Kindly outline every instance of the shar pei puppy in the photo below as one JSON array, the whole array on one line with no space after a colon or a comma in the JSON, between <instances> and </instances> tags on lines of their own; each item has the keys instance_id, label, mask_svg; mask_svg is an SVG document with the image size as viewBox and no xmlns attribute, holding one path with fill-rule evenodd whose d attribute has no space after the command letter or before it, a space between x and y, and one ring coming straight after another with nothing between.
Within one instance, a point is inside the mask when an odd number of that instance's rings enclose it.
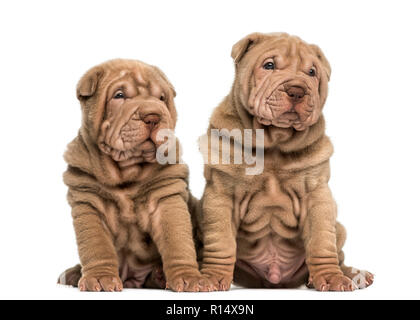
<instances>
[{"instance_id":1,"label":"shar pei puppy","mask_svg":"<svg viewBox=\"0 0 420 320\"><path fill-rule=\"evenodd\" d=\"M76 286L83 291L120 291L124 288L139 288L143 287L168 288L177 291L198 291L205 288L206 281L199 272L193 235L191 213L196 205L188 189L188 167L180 162L179 152L175 150L176 154L174 163L161 164L157 157L159 148L168 145L162 153L162 158L170 152L169 136L159 137L161 129L174 130L177 117L174 101L175 91L165 75L157 68L135 60L111 60L89 70L81 79L77 87L77 96L80 101L83 115L79 134L69 145L64 157L69 166L64 175L64 181L68 188L68 200L72 208L72 214L81 264L64 272L59 278L60 283Z\"/></svg>"},{"instance_id":2,"label":"shar pei puppy","mask_svg":"<svg viewBox=\"0 0 420 320\"><path fill-rule=\"evenodd\" d=\"M233 280L238 285L255 288L269 288L296 287L305 283L319 291L348 291L369 286L373 281L373 274L344 265L344 254L342 249L345 241L345 229L336 220L337 211L328 183L330 172L329 160L333 151L332 145L325 133L325 123L322 111L326 98L331 69L327 59L317 46L308 44L297 37L282 33L265 34L255 33L247 36L234 45L232 51L236 71L234 83L230 93L215 110L211 118L204 149L216 153L218 161L209 161L205 168L206 185L202 200L202 209L199 218L200 235L203 247L200 254L201 270L218 290L227 290ZM248 163L234 160L235 151L251 152L263 160L263 170L257 174L247 174ZM253 135L247 146L245 138L247 129ZM230 156L229 163L223 162L225 155ZM210 135L217 146L208 141ZM230 147L227 154L222 148Z\"/></svg>"}]
</instances>

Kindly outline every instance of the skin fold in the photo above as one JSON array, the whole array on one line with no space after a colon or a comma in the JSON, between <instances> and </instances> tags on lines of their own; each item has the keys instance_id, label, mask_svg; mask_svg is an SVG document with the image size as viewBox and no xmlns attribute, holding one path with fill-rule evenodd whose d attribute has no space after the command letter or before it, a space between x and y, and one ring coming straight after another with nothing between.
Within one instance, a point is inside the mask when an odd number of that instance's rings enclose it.
<instances>
[{"instance_id":1,"label":"skin fold","mask_svg":"<svg viewBox=\"0 0 420 320\"><path fill-rule=\"evenodd\" d=\"M205 168L206 187L201 202L202 207L198 216L200 237L202 244L200 251L201 270L210 280L215 289L227 290L233 281L240 286L256 288L284 288L297 287L305 283L319 291L348 291L369 286L373 281L373 274L344 266L344 254L342 249L346 236L344 227L336 221L337 209L328 184L330 173L329 159L333 151L332 145L325 133L325 123L322 111L326 98L331 70L328 62L318 46L308 44L296 37L281 33L267 34L255 33L247 36L233 46L232 53L236 70L234 83L230 93L215 110L211 118L208 135L211 129L264 129L264 169L261 175L245 175L246 164L221 164L207 164ZM220 143L230 144L231 149L242 148L241 144L228 139L219 138ZM254 139L253 152L256 147Z\"/></svg>"},{"instance_id":2,"label":"skin fold","mask_svg":"<svg viewBox=\"0 0 420 320\"><path fill-rule=\"evenodd\" d=\"M199 272L192 230L191 212L196 206L196 201L191 195L188 188L188 168L178 160L176 164L162 165L156 162L156 150L163 143L156 138L159 129L174 129L177 117L174 103L175 91L163 73L157 68L135 60L111 60L89 70L82 78L77 87L77 96L81 103L83 118L79 134L68 146L65 157L68 167L63 179L68 188L68 200L72 208L72 214L81 264L67 270L60 276L59 283L77 286L83 291L120 291L124 288L169 288L176 291L193 291L208 290L208 283Z\"/></svg>"}]
</instances>

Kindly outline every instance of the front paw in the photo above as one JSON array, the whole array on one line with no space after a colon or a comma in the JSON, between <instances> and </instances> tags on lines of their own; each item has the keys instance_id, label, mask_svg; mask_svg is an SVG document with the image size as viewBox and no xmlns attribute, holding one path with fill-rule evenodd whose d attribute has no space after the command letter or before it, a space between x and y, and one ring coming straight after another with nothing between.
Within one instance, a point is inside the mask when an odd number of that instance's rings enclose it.
<instances>
[{"instance_id":1,"label":"front paw","mask_svg":"<svg viewBox=\"0 0 420 320\"><path fill-rule=\"evenodd\" d=\"M207 270L206 271L202 271L204 276L206 276L209 281L211 285L211 291L227 291L230 289L233 279L233 275L230 273L223 273L215 271Z\"/></svg>"},{"instance_id":2,"label":"front paw","mask_svg":"<svg viewBox=\"0 0 420 320\"><path fill-rule=\"evenodd\" d=\"M314 288L319 291L354 291L357 287L353 281L349 278L343 274L339 273L335 273L331 274L326 274L320 275L310 276L308 283L308 287Z\"/></svg>"},{"instance_id":3,"label":"front paw","mask_svg":"<svg viewBox=\"0 0 420 320\"><path fill-rule=\"evenodd\" d=\"M79 281L78 286L80 291L89 291L98 292L102 291L109 292L118 292L122 291L123 287L122 281L118 276L114 276L104 275L103 276L99 275L100 276L83 276Z\"/></svg>"},{"instance_id":4,"label":"front paw","mask_svg":"<svg viewBox=\"0 0 420 320\"><path fill-rule=\"evenodd\" d=\"M166 289L170 289L176 292L207 292L211 291L211 285L208 279L199 273L186 273L176 276L172 277L168 277L166 284Z\"/></svg>"},{"instance_id":5,"label":"front paw","mask_svg":"<svg viewBox=\"0 0 420 320\"><path fill-rule=\"evenodd\" d=\"M363 289L368 287L373 284L374 279L374 275L368 271L356 269L357 268L347 267L342 267L342 270L344 274L348 277L353 280L353 281L356 285L358 289Z\"/></svg>"}]
</instances>

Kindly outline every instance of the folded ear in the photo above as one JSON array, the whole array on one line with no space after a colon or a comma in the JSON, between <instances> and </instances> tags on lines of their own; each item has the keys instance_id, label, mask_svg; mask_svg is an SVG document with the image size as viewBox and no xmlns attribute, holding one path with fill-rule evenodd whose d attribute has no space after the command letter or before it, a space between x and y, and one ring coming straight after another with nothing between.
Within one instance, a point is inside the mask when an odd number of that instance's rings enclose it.
<instances>
[{"instance_id":1,"label":"folded ear","mask_svg":"<svg viewBox=\"0 0 420 320\"><path fill-rule=\"evenodd\" d=\"M235 63L239 63L239 62L250 48L259 42L262 38L267 36L261 33L253 33L248 35L239 41L232 47L231 56L234 60Z\"/></svg>"},{"instance_id":2,"label":"folded ear","mask_svg":"<svg viewBox=\"0 0 420 320\"><path fill-rule=\"evenodd\" d=\"M316 45L311 44L310 46L313 51L322 64L327 75L328 80L330 80L331 72L331 67L329 63L321 49Z\"/></svg>"},{"instance_id":3,"label":"folded ear","mask_svg":"<svg viewBox=\"0 0 420 320\"><path fill-rule=\"evenodd\" d=\"M99 82L99 81L103 74L103 69L100 67L94 67L85 73L83 77L79 80L77 87L76 94L77 92L77 98L80 100L88 98L94 95L97 89Z\"/></svg>"}]
</instances>

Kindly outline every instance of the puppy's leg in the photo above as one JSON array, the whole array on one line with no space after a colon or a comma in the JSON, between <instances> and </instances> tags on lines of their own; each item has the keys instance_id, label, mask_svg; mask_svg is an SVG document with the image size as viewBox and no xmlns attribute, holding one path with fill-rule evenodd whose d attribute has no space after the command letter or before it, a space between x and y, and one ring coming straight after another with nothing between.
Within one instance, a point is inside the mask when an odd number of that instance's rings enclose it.
<instances>
[{"instance_id":1,"label":"puppy's leg","mask_svg":"<svg viewBox=\"0 0 420 320\"><path fill-rule=\"evenodd\" d=\"M174 195L160 200L158 206L151 219L151 235L153 240L156 244L159 252L162 258L163 270L167 281L166 287L178 292L183 291L189 291L193 292L200 291L209 291L209 284L199 271L195 248L193 239L191 219L186 202L180 195Z\"/></svg>"},{"instance_id":2,"label":"puppy's leg","mask_svg":"<svg viewBox=\"0 0 420 320\"><path fill-rule=\"evenodd\" d=\"M308 212L304 225L302 235L305 247L306 255L306 263L308 267L310 276L309 283L314 286L316 290L323 291L352 291L357 287L350 278L344 275L339 263L337 244L336 223L336 206L329 189L327 185L322 185L315 190L309 195Z\"/></svg>"},{"instance_id":3,"label":"puppy's leg","mask_svg":"<svg viewBox=\"0 0 420 320\"><path fill-rule=\"evenodd\" d=\"M202 207L202 215L199 222L202 233L203 248L202 253L202 273L208 277L212 283L213 289L222 291L229 290L233 279L233 274L236 257L236 229L233 225L232 221L233 203L233 196L229 194L221 181L217 181L216 174L213 174L213 179L212 183L208 183L204 192Z\"/></svg>"},{"instance_id":4,"label":"puppy's leg","mask_svg":"<svg viewBox=\"0 0 420 320\"><path fill-rule=\"evenodd\" d=\"M75 287L78 287L78 283L80 279L82 276L81 269L81 265L79 264L75 266L64 271L59 277L59 278L57 282L58 284L67 285Z\"/></svg>"},{"instance_id":5,"label":"puppy's leg","mask_svg":"<svg viewBox=\"0 0 420 320\"><path fill-rule=\"evenodd\" d=\"M119 277L118 264L118 260L115 248L109 235L104 228L103 223L99 216L90 206L80 205L73 208L72 214L82 269L82 276L78 284L80 291L121 291L123 287L122 283Z\"/></svg>"},{"instance_id":6,"label":"puppy's leg","mask_svg":"<svg viewBox=\"0 0 420 320\"><path fill-rule=\"evenodd\" d=\"M343 225L337 222L336 227L337 240L337 244L339 264L341 269L346 276L353 280L353 281L357 286L360 289L366 288L372 284L374 279L374 275L367 271L358 269L344 265L344 253L342 249L346 238L346 231Z\"/></svg>"}]
</instances>

